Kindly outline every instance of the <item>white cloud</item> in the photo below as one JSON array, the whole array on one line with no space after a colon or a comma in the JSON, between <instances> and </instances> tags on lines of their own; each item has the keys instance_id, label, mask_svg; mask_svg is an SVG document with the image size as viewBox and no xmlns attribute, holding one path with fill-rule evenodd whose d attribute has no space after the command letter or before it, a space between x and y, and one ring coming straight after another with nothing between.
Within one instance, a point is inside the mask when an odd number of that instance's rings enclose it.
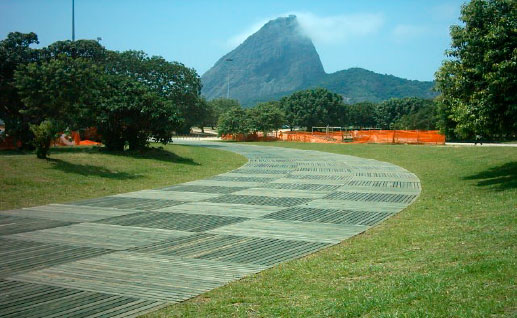
<instances>
[{"instance_id":1,"label":"white cloud","mask_svg":"<svg viewBox=\"0 0 517 318\"><path fill-rule=\"evenodd\" d=\"M324 17L317 16L311 13L295 13L303 31L313 40L319 42L329 44L334 44L341 43L352 37L359 37L374 33L381 28L384 21L383 16L379 14L355 14L328 16Z\"/></svg>"},{"instance_id":2,"label":"white cloud","mask_svg":"<svg viewBox=\"0 0 517 318\"><path fill-rule=\"evenodd\" d=\"M384 22L384 17L380 14L355 14L328 16L318 16L314 14L306 12L291 12L278 16L296 15L302 31L305 34L314 41L327 44L336 44L344 42L351 37L364 36L375 32L380 29ZM242 43L248 37L259 30L264 24L277 17L272 17L261 21L252 25L243 32L231 37L227 42L228 46L235 47Z\"/></svg>"}]
</instances>

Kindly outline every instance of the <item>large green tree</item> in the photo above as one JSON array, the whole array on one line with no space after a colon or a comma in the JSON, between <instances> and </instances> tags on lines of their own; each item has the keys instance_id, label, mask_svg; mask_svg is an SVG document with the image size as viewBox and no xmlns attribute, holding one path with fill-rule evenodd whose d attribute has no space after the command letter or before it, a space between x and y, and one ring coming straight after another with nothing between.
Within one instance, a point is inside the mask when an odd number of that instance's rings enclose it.
<instances>
[{"instance_id":1,"label":"large green tree","mask_svg":"<svg viewBox=\"0 0 517 318\"><path fill-rule=\"evenodd\" d=\"M52 134L48 131L63 131L67 129L73 130L95 124L91 115L92 107L100 102L105 86L103 82L103 69L87 60L82 58L75 59L65 56L39 63L31 63L19 66L14 75L14 81L17 92L24 106L18 111L32 124L40 128L30 128L39 141L35 144L38 148L38 157L46 157L46 152L41 153L41 144L48 150ZM39 126L44 120L48 120L45 125ZM46 139L45 143L41 141L43 135Z\"/></svg>"},{"instance_id":2,"label":"large green tree","mask_svg":"<svg viewBox=\"0 0 517 318\"><path fill-rule=\"evenodd\" d=\"M381 128L386 129L427 129L430 127L434 128L436 120L434 112L436 107L434 101L415 97L408 97L404 98L394 98L383 102L378 105L375 113L377 125ZM428 118L420 118L422 117L428 115Z\"/></svg>"},{"instance_id":3,"label":"large green tree","mask_svg":"<svg viewBox=\"0 0 517 318\"><path fill-rule=\"evenodd\" d=\"M217 125L218 120L221 115L222 114L231 109L236 108L241 108L241 106L238 100L232 99L220 98L216 98L209 101L208 102L210 108L213 111L211 121L213 124L213 126Z\"/></svg>"},{"instance_id":4,"label":"large green tree","mask_svg":"<svg viewBox=\"0 0 517 318\"><path fill-rule=\"evenodd\" d=\"M19 113L24 107L15 85L14 76L15 70L21 65L39 61L39 51L30 47L33 44L39 43L36 33L27 33L13 32L8 34L5 40L0 41L0 118L5 122L7 134L12 136L21 141L24 148L31 147L33 135L28 127L32 123L29 116Z\"/></svg>"},{"instance_id":5,"label":"large green tree","mask_svg":"<svg viewBox=\"0 0 517 318\"><path fill-rule=\"evenodd\" d=\"M172 132L180 125L182 120L178 114L178 109L170 100L165 98L133 78L121 75L105 75L106 88L103 93L103 97L100 102L93 106L91 112L103 142L108 149L122 151L127 143L130 150L138 150L146 147L150 138L165 144L171 140Z\"/></svg>"},{"instance_id":6,"label":"large green tree","mask_svg":"<svg viewBox=\"0 0 517 318\"><path fill-rule=\"evenodd\" d=\"M244 109L240 108L233 108L222 114L219 118L217 127L219 136L230 134L247 134L251 131L250 118L248 113Z\"/></svg>"},{"instance_id":7,"label":"large green tree","mask_svg":"<svg viewBox=\"0 0 517 318\"><path fill-rule=\"evenodd\" d=\"M446 53L450 59L444 61L436 76L437 89L442 93L440 97L441 127L448 135L453 133L461 138L469 138L475 135L482 135L486 137L501 137L515 135L517 131L517 3L513 0L473 0L462 7L460 19L464 24L451 26L450 32L452 43L451 48Z\"/></svg>"},{"instance_id":8,"label":"large green tree","mask_svg":"<svg viewBox=\"0 0 517 318\"><path fill-rule=\"evenodd\" d=\"M345 106L345 112L346 116L344 116L343 121L343 125L348 126L352 126L356 128L372 128L377 126L376 113L378 104L373 103L369 102L361 102Z\"/></svg>"},{"instance_id":9,"label":"large green tree","mask_svg":"<svg viewBox=\"0 0 517 318\"><path fill-rule=\"evenodd\" d=\"M260 103L248 110L249 115L250 119L250 128L254 131L258 131L263 132L264 136L267 136L268 132L274 131L280 129L285 123L285 116L284 112L280 108L279 102L266 102L264 103Z\"/></svg>"},{"instance_id":10,"label":"large green tree","mask_svg":"<svg viewBox=\"0 0 517 318\"><path fill-rule=\"evenodd\" d=\"M104 86L102 81L103 73L102 68L83 58L74 59L65 56L45 62L20 65L14 75L15 85L25 107L19 112L30 117L32 121L42 121L46 118L50 118L65 128L76 129L93 123L90 116L90 110L92 106L99 102Z\"/></svg>"},{"instance_id":11,"label":"large green tree","mask_svg":"<svg viewBox=\"0 0 517 318\"><path fill-rule=\"evenodd\" d=\"M53 43L46 47L41 49L41 58L45 60L55 59L62 55L72 58L84 58L99 64L103 64L105 63L109 53L100 43L94 40L80 40L74 41L66 40L64 41L58 41Z\"/></svg>"},{"instance_id":12,"label":"large green tree","mask_svg":"<svg viewBox=\"0 0 517 318\"><path fill-rule=\"evenodd\" d=\"M296 126L304 127L309 130L314 126L340 125L340 118L342 114L344 105L343 98L339 95L331 92L324 88L315 88L296 92L291 95L281 99L280 103L285 113L288 125L292 128Z\"/></svg>"},{"instance_id":13,"label":"large green tree","mask_svg":"<svg viewBox=\"0 0 517 318\"><path fill-rule=\"evenodd\" d=\"M189 68L178 62L168 62L164 58L157 56L150 57L142 51L126 51L121 53L115 52L110 52L108 57L107 70L109 74L121 75L128 76L146 86L160 96L168 100L178 108L180 117L184 118L181 125L174 129L181 132L188 132L190 128L198 123L203 111L203 105L199 102L201 86L201 82L199 76L194 69Z\"/></svg>"}]
</instances>

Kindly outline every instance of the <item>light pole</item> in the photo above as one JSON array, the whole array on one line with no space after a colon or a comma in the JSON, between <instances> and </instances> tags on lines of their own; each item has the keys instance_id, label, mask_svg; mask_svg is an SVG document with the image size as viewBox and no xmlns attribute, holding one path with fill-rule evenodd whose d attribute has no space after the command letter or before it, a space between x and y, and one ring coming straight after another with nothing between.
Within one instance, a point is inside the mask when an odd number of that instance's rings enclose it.
<instances>
[{"instance_id":1,"label":"light pole","mask_svg":"<svg viewBox=\"0 0 517 318\"><path fill-rule=\"evenodd\" d=\"M230 81L229 73L230 69L229 65L228 63L227 72L227 99L229 99L229 95L230 89L229 85ZM230 58L229 58L224 61L228 62L232 62L234 60Z\"/></svg>"},{"instance_id":2,"label":"light pole","mask_svg":"<svg viewBox=\"0 0 517 318\"><path fill-rule=\"evenodd\" d=\"M75 0L72 0L72 41L75 41Z\"/></svg>"}]
</instances>

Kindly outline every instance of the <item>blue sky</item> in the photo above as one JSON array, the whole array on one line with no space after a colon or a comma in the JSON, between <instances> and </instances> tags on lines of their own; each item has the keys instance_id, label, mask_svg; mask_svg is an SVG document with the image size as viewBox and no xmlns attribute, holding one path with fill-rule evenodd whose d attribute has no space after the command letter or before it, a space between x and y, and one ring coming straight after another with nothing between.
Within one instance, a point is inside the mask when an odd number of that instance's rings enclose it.
<instances>
[{"instance_id":1,"label":"blue sky","mask_svg":"<svg viewBox=\"0 0 517 318\"><path fill-rule=\"evenodd\" d=\"M109 49L122 51L131 49L142 50L151 55L160 55L171 61L178 61L196 69L201 76L222 56L234 48L249 35L270 19L295 13L314 43L327 73L354 67L361 67L380 73L418 80L432 80L435 72L444 58L444 52L450 45L449 26L459 23L460 8L464 1L454 0L335 0L306 1L302 0L223 1L211 0L148 0L75 0L76 16L76 39L91 39L102 38L101 43ZM40 39L40 47L59 40L71 39L71 0L0 0L0 38L4 39L10 31L35 32Z\"/></svg>"}]
</instances>

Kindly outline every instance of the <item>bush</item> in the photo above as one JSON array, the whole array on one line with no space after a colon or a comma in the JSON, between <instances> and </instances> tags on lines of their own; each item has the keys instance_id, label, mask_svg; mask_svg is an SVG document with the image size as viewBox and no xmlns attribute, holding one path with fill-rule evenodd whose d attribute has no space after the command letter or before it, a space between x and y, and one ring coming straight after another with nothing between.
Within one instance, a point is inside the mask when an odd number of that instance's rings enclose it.
<instances>
[{"instance_id":1,"label":"bush","mask_svg":"<svg viewBox=\"0 0 517 318\"><path fill-rule=\"evenodd\" d=\"M58 130L55 124L48 120L46 120L38 125L30 125L30 129L33 133L34 137L33 143L36 148L36 152L37 158L46 159L49 154L49 151L52 140L57 139Z\"/></svg>"}]
</instances>

